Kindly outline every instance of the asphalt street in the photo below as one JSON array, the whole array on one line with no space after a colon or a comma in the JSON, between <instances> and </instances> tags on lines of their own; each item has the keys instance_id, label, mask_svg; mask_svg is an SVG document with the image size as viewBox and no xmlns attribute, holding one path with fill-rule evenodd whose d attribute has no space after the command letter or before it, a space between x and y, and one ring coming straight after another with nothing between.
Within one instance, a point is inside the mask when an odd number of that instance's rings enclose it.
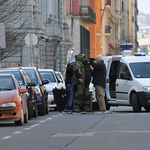
<instances>
[{"instance_id":1,"label":"asphalt street","mask_svg":"<svg viewBox=\"0 0 150 150\"><path fill-rule=\"evenodd\" d=\"M59 112L54 112L50 111L49 114L43 117L33 118L29 123L19 127L14 125L14 123L0 123L0 150L150 150L150 114L145 112L144 110L140 113L134 113L130 107L111 107L111 114L95 115L97 114L86 114L82 115L62 114Z\"/></svg>"}]
</instances>

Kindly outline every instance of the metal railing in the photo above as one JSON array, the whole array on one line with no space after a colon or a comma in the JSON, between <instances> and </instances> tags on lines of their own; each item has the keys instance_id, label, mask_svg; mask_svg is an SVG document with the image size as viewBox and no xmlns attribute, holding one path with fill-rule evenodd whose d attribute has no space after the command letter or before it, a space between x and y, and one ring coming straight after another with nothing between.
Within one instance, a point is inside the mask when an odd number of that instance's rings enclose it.
<instances>
[{"instance_id":1,"label":"metal railing","mask_svg":"<svg viewBox=\"0 0 150 150\"><path fill-rule=\"evenodd\" d=\"M83 16L88 16L94 21L96 21L96 13L88 6L80 6L80 15Z\"/></svg>"}]
</instances>

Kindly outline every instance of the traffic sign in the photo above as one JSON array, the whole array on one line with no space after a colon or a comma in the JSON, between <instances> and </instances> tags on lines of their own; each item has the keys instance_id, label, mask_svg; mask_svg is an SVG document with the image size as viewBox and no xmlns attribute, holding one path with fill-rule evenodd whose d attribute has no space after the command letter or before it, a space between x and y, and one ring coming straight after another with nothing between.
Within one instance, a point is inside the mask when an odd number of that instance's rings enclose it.
<instances>
[{"instance_id":1,"label":"traffic sign","mask_svg":"<svg viewBox=\"0 0 150 150\"><path fill-rule=\"evenodd\" d=\"M27 34L25 38L25 43L29 46L35 46L38 42L38 37L33 33L29 33L31 34Z\"/></svg>"}]
</instances>

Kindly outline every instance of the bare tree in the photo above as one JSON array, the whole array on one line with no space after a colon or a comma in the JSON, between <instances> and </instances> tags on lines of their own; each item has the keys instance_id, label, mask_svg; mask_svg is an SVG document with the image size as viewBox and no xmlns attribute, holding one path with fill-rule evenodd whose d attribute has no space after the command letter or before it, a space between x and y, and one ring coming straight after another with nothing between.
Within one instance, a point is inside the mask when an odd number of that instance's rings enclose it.
<instances>
[{"instance_id":1,"label":"bare tree","mask_svg":"<svg viewBox=\"0 0 150 150\"><path fill-rule=\"evenodd\" d=\"M1 55L1 60L2 60L15 54L21 51L22 47L24 46L24 38L30 29L31 30L33 27L33 18L32 7L30 3L28 3L32 1L28 0L0 0L0 22L1 22L5 23L6 35L6 49L0 49Z\"/></svg>"}]
</instances>

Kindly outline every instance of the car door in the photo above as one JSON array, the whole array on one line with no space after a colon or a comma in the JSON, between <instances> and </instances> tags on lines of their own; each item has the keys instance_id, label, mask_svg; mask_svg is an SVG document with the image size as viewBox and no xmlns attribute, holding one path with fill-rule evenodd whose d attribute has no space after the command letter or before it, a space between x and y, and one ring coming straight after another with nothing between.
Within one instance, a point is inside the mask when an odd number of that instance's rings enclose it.
<instances>
[{"instance_id":1,"label":"car door","mask_svg":"<svg viewBox=\"0 0 150 150\"><path fill-rule=\"evenodd\" d=\"M125 104L129 104L129 99L128 101L129 97L129 90L131 86L132 82L132 77L128 67L125 63L120 63L119 68L118 74L116 82L116 93L117 103ZM121 73L124 72L125 72L127 77L129 77L129 79L122 79L121 77Z\"/></svg>"}]
</instances>

